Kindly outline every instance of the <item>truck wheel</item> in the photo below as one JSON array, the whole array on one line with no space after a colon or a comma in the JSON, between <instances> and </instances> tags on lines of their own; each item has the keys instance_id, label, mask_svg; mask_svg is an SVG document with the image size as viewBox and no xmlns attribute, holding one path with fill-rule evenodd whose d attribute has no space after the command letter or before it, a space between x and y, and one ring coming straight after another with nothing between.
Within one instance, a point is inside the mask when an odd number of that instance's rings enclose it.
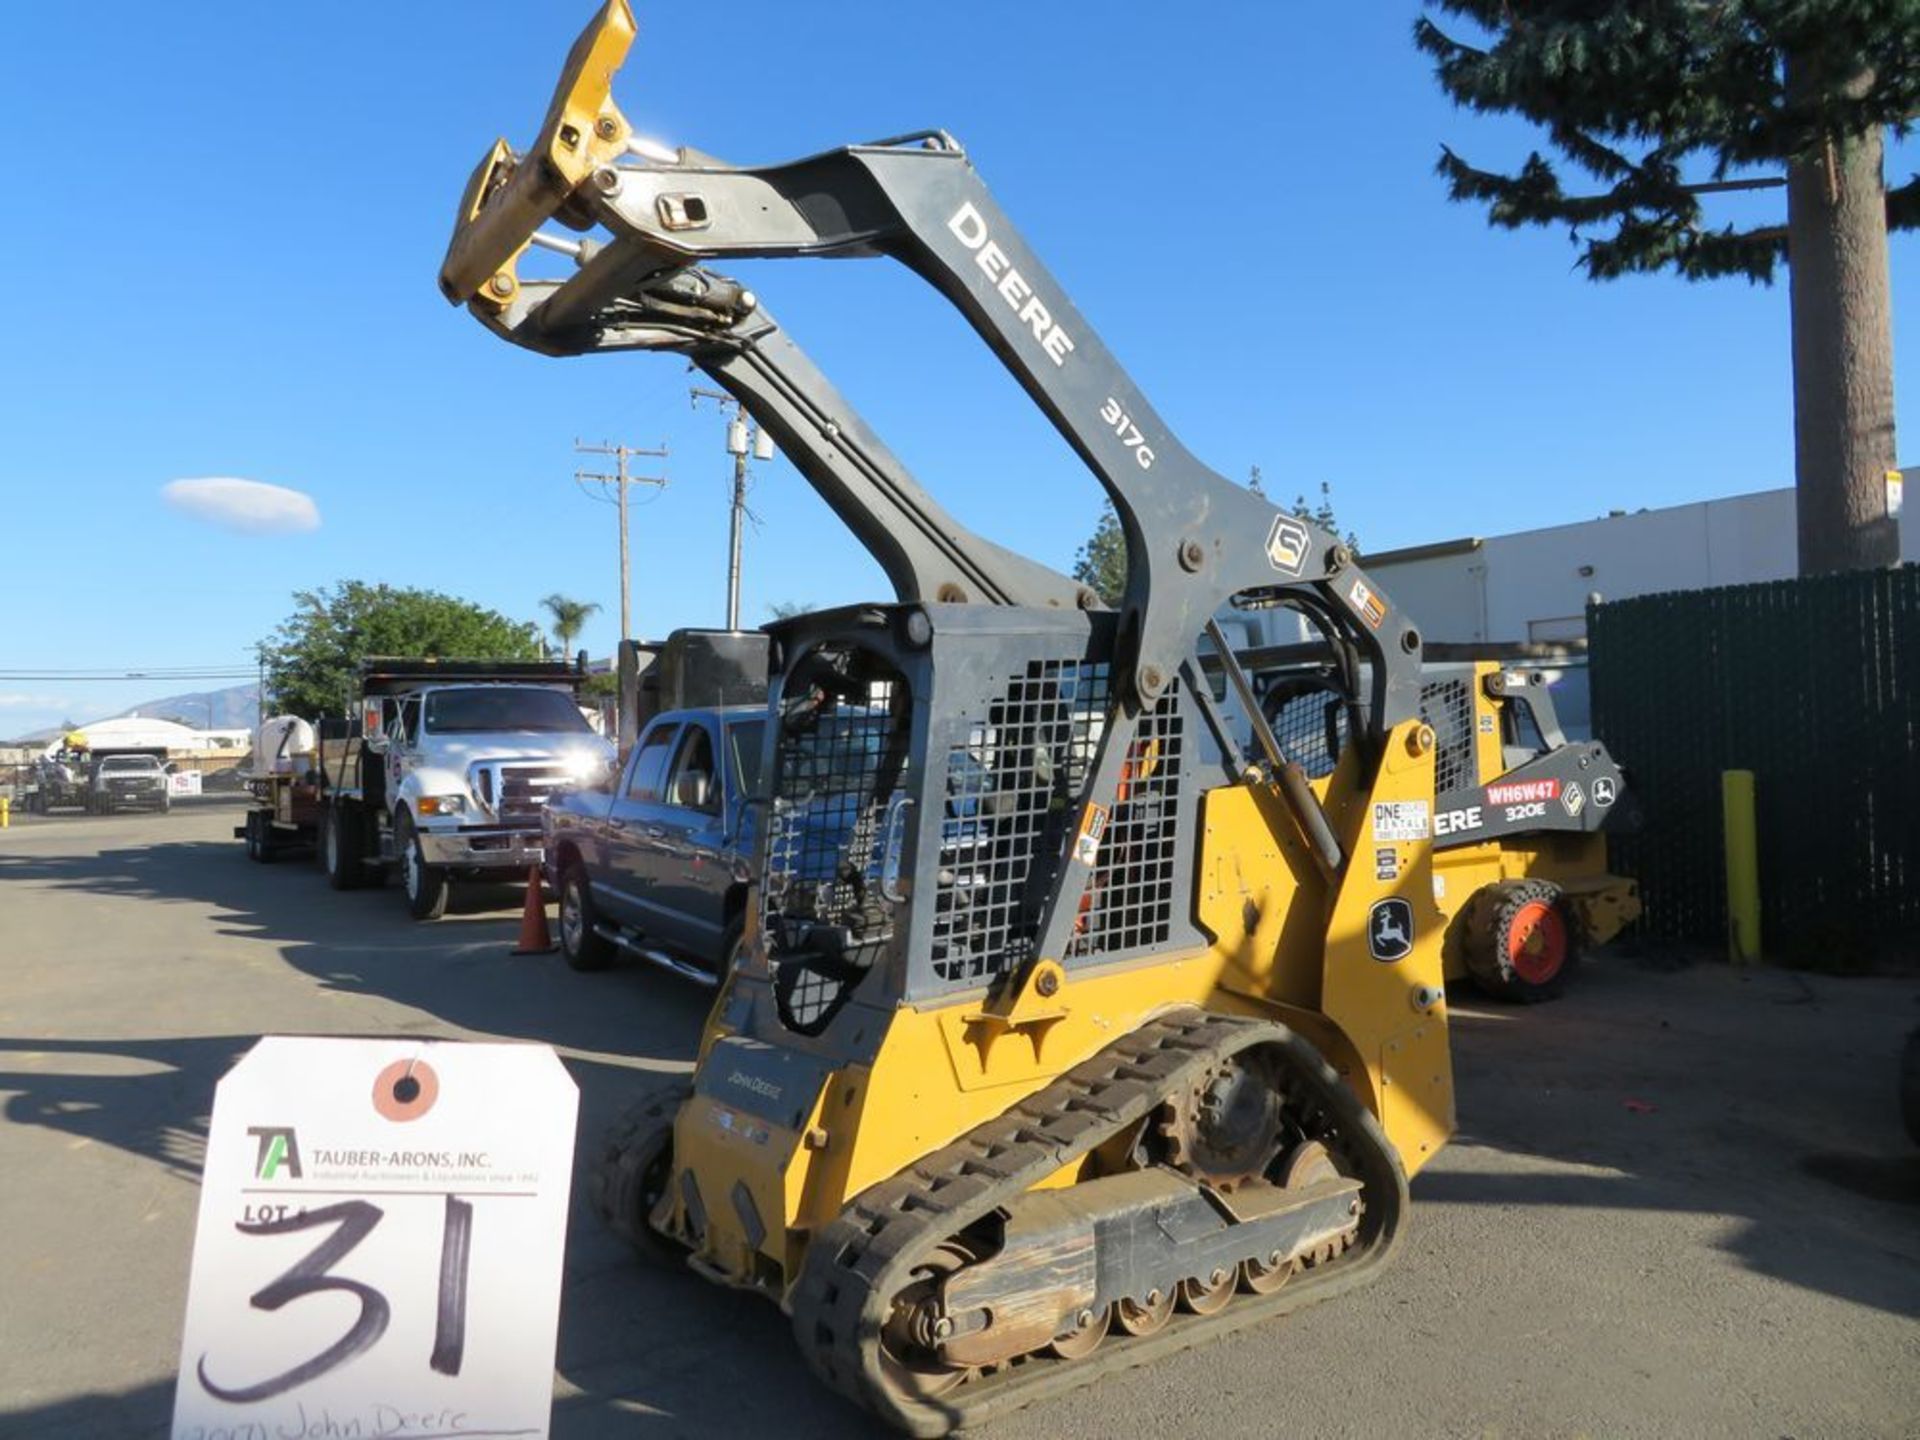
<instances>
[{"instance_id":1,"label":"truck wheel","mask_svg":"<svg viewBox=\"0 0 1920 1440\"><path fill-rule=\"evenodd\" d=\"M614 957L616 947L595 930L596 920L588 888L584 866L577 860L567 866L561 877L559 901L559 930L561 951L569 967L577 971L596 971L605 969Z\"/></svg>"},{"instance_id":2,"label":"truck wheel","mask_svg":"<svg viewBox=\"0 0 1920 1440\"><path fill-rule=\"evenodd\" d=\"M250 810L245 823L245 841L247 857L257 863L271 863L276 856L268 813L262 810Z\"/></svg>"},{"instance_id":3,"label":"truck wheel","mask_svg":"<svg viewBox=\"0 0 1920 1440\"><path fill-rule=\"evenodd\" d=\"M1477 987L1492 998L1528 1004L1558 997L1579 958L1575 929L1559 886L1543 880L1504 881L1484 887L1473 899L1465 946L1466 966Z\"/></svg>"},{"instance_id":4,"label":"truck wheel","mask_svg":"<svg viewBox=\"0 0 1920 1440\"><path fill-rule=\"evenodd\" d=\"M341 890L358 888L365 882L362 858L364 852L363 831L359 810L334 803L326 807L321 818L320 850L322 865L331 888Z\"/></svg>"},{"instance_id":5,"label":"truck wheel","mask_svg":"<svg viewBox=\"0 0 1920 1440\"><path fill-rule=\"evenodd\" d=\"M451 882L446 869L426 862L411 816L403 811L396 822L395 847L399 859L403 885L410 914L417 920L436 920L444 916L451 893Z\"/></svg>"}]
</instances>

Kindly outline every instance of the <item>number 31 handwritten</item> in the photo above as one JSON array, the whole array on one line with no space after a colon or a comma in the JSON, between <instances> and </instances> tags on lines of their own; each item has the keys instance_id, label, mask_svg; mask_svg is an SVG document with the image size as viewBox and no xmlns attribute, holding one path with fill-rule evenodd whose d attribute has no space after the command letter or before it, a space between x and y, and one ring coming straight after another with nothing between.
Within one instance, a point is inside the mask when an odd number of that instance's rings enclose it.
<instances>
[{"instance_id":1,"label":"number 31 handwritten","mask_svg":"<svg viewBox=\"0 0 1920 1440\"><path fill-rule=\"evenodd\" d=\"M311 1294L332 1291L350 1293L360 1301L360 1316L342 1337L320 1353L274 1377L250 1385L223 1387L210 1378L205 1354L196 1365L199 1382L209 1394L228 1403L249 1404L271 1399L326 1374L376 1345L388 1328L392 1309L386 1296L373 1286L328 1273L363 1241L385 1217L382 1209L369 1202L355 1199L281 1219L236 1223L236 1229L244 1235L275 1236L336 1224L334 1232L300 1261L250 1297L251 1308L271 1312ZM428 1364L435 1372L451 1376L460 1373L464 1352L468 1273L473 1217L472 1203L447 1195L445 1201L434 1347Z\"/></svg>"}]
</instances>

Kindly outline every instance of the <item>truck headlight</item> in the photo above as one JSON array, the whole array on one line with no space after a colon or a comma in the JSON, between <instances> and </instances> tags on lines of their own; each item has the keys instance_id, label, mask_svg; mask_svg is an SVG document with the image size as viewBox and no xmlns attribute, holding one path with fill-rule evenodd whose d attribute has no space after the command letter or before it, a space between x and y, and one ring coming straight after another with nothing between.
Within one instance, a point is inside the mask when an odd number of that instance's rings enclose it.
<instances>
[{"instance_id":1,"label":"truck headlight","mask_svg":"<svg viewBox=\"0 0 1920 1440\"><path fill-rule=\"evenodd\" d=\"M568 756L564 763L567 775L577 785L589 788L595 787L607 779L611 771L611 763L604 757L589 752Z\"/></svg>"},{"instance_id":2,"label":"truck headlight","mask_svg":"<svg viewBox=\"0 0 1920 1440\"><path fill-rule=\"evenodd\" d=\"M456 795L422 796L418 802L418 809L422 815L455 815L464 813L466 809L466 800L464 796Z\"/></svg>"}]
</instances>

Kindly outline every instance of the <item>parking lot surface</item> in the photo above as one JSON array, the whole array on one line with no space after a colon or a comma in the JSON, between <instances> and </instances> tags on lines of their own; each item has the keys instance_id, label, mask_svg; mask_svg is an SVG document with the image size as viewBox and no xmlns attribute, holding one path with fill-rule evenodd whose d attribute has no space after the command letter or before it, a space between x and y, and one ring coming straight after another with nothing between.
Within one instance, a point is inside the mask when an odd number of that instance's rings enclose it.
<instances>
[{"instance_id":1,"label":"parking lot surface","mask_svg":"<svg viewBox=\"0 0 1920 1440\"><path fill-rule=\"evenodd\" d=\"M1920 1436L1920 1166L1899 1125L1894 1084L1899 1040L1920 1018L1915 980L1844 980L1648 957L1602 956L1562 1003L1517 1011L1452 997L1461 1133L1415 1184L1413 1220L1399 1263L1367 1290L1018 1414L990 1431L1009 1440L1089 1436ZM680 980L637 966L577 976L552 957L512 957L519 892L490 890L440 924L413 924L394 891L333 893L308 863L248 864L230 833L239 808L213 802L157 816L33 818L0 835L0 1436L154 1436L166 1433L207 1117L216 1080L263 1032L522 1039L554 1043L581 1087L581 1155L649 1073L689 1066L708 997ZM560 1437L880 1434L811 1379L776 1308L676 1273L637 1269L587 1210L575 1185L555 1390L554 1433Z\"/></svg>"}]
</instances>

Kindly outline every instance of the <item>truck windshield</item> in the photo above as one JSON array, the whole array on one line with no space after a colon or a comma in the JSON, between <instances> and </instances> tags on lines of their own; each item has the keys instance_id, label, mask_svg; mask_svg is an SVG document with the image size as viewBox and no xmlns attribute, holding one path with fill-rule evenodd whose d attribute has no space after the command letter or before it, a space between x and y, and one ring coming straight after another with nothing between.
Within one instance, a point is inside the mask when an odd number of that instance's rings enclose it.
<instances>
[{"instance_id":1,"label":"truck windshield","mask_svg":"<svg viewBox=\"0 0 1920 1440\"><path fill-rule=\"evenodd\" d=\"M591 733L591 727L567 693L556 690L502 686L483 688L438 690L426 696L424 725L429 733L444 734L495 732Z\"/></svg>"},{"instance_id":2,"label":"truck windshield","mask_svg":"<svg viewBox=\"0 0 1920 1440\"><path fill-rule=\"evenodd\" d=\"M160 768L158 761L151 757L141 756L125 756L121 757L108 757L101 762L101 768L106 771L156 770Z\"/></svg>"}]
</instances>

